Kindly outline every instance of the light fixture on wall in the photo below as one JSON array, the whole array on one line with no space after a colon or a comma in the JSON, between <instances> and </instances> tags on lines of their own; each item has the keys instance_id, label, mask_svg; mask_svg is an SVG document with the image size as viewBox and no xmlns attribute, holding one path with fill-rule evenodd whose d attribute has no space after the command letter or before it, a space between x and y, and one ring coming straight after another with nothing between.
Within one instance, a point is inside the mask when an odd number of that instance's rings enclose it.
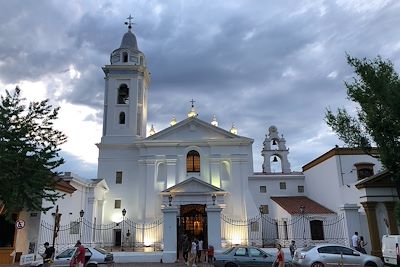
<instances>
[{"instance_id":1,"label":"light fixture on wall","mask_svg":"<svg viewBox=\"0 0 400 267\"><path fill-rule=\"evenodd\" d=\"M168 198L169 204L170 207L172 202L173 196L170 194Z\"/></svg>"}]
</instances>

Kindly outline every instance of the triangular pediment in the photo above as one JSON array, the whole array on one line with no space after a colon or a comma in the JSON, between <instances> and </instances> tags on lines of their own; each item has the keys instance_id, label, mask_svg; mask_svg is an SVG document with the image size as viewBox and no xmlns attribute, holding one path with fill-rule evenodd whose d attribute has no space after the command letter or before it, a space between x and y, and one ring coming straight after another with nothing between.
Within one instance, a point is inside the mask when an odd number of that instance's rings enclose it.
<instances>
[{"instance_id":1,"label":"triangular pediment","mask_svg":"<svg viewBox=\"0 0 400 267\"><path fill-rule=\"evenodd\" d=\"M223 190L208 183L193 177L184 181L162 191L162 193L193 193L205 193L220 192L220 193L224 192Z\"/></svg>"},{"instance_id":2,"label":"triangular pediment","mask_svg":"<svg viewBox=\"0 0 400 267\"><path fill-rule=\"evenodd\" d=\"M233 134L219 127L214 126L195 117L191 117L184 120L153 135L146 138L144 141L177 141L175 140L184 141L194 141L192 140L201 141L213 141L246 140L252 143L252 139L251 139Z\"/></svg>"}]
</instances>

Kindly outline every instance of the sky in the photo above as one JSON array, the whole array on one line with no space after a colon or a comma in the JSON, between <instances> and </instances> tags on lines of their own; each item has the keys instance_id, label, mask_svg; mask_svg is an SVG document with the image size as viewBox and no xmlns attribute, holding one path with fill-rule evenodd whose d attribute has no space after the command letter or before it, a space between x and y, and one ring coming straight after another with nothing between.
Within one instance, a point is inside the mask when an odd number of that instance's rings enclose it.
<instances>
[{"instance_id":1,"label":"sky","mask_svg":"<svg viewBox=\"0 0 400 267\"><path fill-rule=\"evenodd\" d=\"M264 0L242 1L188 0L84 1L72 0L66 1L0 0L0 94L19 86L28 102L50 98L52 105L62 107L55 127L68 135L68 142L62 145L61 156L67 161L58 171L70 171L86 178L96 178L98 150L95 144L101 142L104 87L104 74L101 67L109 63L110 53L119 46L127 27L124 23L130 14L134 17L133 31L137 38L139 49L145 54L151 78L148 102L148 130L153 123L156 132L166 128L174 115L178 121L185 119L190 108L190 100L194 99L199 119L210 122L214 113L222 129L229 130L234 122L239 135L254 139L253 148L254 171L261 171L262 158L261 153L262 143L271 125L275 125L286 140L292 171L301 171L301 167L334 147L344 145L324 122L326 108L336 109L343 106L353 113L358 106L346 99L345 81L351 82L354 76L353 70L346 62L346 53L354 57L372 59L378 56L392 61L398 71L400 64L400 1L380 0L369 1L359 0Z\"/></svg>"}]
</instances>

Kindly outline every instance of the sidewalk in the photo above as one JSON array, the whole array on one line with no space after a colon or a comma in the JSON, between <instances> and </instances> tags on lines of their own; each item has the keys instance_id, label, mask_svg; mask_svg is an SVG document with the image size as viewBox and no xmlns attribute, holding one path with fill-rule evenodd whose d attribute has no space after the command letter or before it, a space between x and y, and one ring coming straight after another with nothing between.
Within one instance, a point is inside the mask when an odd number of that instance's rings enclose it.
<instances>
[{"instance_id":1,"label":"sidewalk","mask_svg":"<svg viewBox=\"0 0 400 267\"><path fill-rule=\"evenodd\" d=\"M138 267L142 266L149 267L173 267L171 266L178 267L184 267L188 266L183 262L175 263L152 263L146 262L142 263L136 262L134 263L116 263L112 266L115 267ZM199 263L198 262L197 267L211 267L215 266L213 264L203 263ZM0 267L19 267L19 264L17 263L15 264L0 264Z\"/></svg>"}]
</instances>

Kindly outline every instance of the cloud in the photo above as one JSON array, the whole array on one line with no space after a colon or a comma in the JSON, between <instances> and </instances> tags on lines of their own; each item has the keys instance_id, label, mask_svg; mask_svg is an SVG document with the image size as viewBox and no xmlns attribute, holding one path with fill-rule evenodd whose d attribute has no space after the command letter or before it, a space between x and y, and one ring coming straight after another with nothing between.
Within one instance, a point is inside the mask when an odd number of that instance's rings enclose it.
<instances>
[{"instance_id":1,"label":"cloud","mask_svg":"<svg viewBox=\"0 0 400 267\"><path fill-rule=\"evenodd\" d=\"M69 137L69 142L63 149L71 163L65 166L85 171L92 169L91 177L95 176L94 168L84 167L97 161L94 144L100 140L104 91L104 76L101 67L109 63L110 53L119 46L126 28L123 23L130 13L134 16L134 29L140 50L145 53L152 79L149 94L148 124L154 124L157 130L168 127L171 118L184 119L190 107L189 101L193 98L201 120L210 121L215 113L221 127L229 130L233 121L241 134L254 139L254 163L256 171L261 169L260 149L268 127L274 123L285 137L288 147L292 147L289 157L297 171L301 166L340 142L324 125L324 114L327 107L335 108L348 105L344 82L353 76L352 70L345 62L346 53L358 57L377 57L390 58L397 67L400 63L400 34L396 26L400 24L400 3L396 1L316 1L312 0L292 1L200 1L137 1L133 3L118 1L99 2L95 1L67 1L62 6L56 1L37 2L31 1L5 1L0 12L2 20L0 28L0 84L8 88L20 84L28 97L49 97L53 103L62 105L60 124Z\"/></svg>"}]
</instances>

